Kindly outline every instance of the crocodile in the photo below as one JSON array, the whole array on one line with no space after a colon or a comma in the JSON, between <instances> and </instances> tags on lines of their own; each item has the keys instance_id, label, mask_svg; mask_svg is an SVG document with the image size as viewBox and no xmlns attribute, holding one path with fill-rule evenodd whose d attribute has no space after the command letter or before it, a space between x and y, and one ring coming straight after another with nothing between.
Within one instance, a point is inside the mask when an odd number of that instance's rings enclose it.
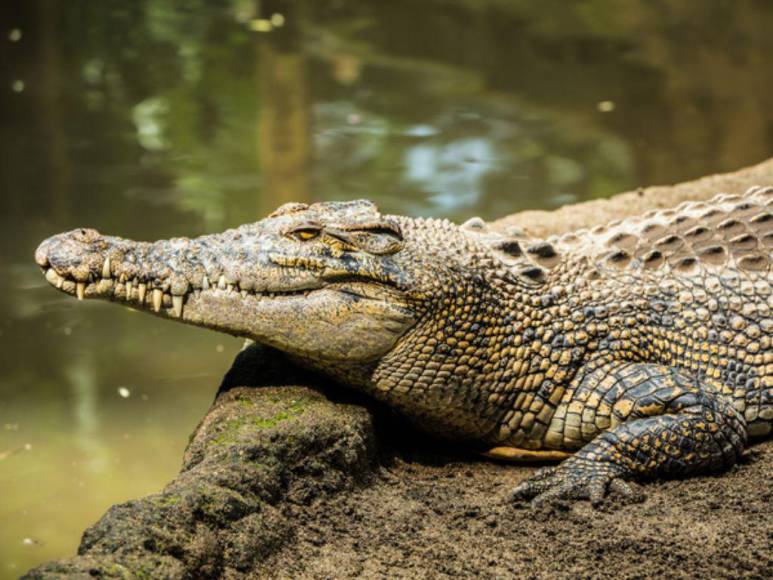
<instances>
[{"instance_id":1,"label":"crocodile","mask_svg":"<svg viewBox=\"0 0 773 580\"><path fill-rule=\"evenodd\" d=\"M559 463L541 468L511 491L512 501L552 502L589 500L596 506L611 494L633 499L643 497L636 480L718 471L734 465L752 440L769 435L773 424L773 273L773 187L757 186L740 195L728 194L545 239L497 231L476 217L460 226L445 220L383 214L369 201L285 204L261 221L212 235L145 242L102 235L93 229L80 229L50 237L39 246L34 257L51 286L80 299L105 299L166 318L243 337L280 350L299 363L388 404L424 430L460 444L474 442L496 457L564 459Z\"/></svg>"}]
</instances>

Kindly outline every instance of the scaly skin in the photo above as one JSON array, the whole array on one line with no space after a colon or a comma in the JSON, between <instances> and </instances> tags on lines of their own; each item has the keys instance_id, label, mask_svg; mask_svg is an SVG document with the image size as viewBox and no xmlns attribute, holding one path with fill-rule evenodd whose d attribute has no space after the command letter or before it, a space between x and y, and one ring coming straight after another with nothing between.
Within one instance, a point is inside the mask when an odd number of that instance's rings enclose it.
<instances>
[{"instance_id":1,"label":"scaly skin","mask_svg":"<svg viewBox=\"0 0 773 580\"><path fill-rule=\"evenodd\" d=\"M750 437L769 435L773 421L773 277L770 266L773 243L773 188L754 188L742 196L725 196L546 240L509 237L490 231L479 219L458 227L450 222L381 215L370 202L287 204L260 222L212 236L144 243L103 236L92 230L78 230L49 238L37 249L36 260L53 286L82 298L104 298L173 319L242 336L284 350L298 360L395 407L429 431L450 438L524 450L529 455L574 453L558 466L544 470L516 488L514 498L536 498L536 503L564 498L587 498L598 503L609 490L632 495L627 479L715 470L735 463Z\"/></svg>"}]
</instances>

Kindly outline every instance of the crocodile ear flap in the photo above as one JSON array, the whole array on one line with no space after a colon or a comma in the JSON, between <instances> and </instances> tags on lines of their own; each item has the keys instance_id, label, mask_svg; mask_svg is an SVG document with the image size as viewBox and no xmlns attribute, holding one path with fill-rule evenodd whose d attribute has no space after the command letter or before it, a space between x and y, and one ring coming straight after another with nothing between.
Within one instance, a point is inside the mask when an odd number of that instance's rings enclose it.
<instances>
[{"instance_id":1,"label":"crocodile ear flap","mask_svg":"<svg viewBox=\"0 0 773 580\"><path fill-rule=\"evenodd\" d=\"M358 249L374 255L389 255L397 252L403 247L402 236L399 230L395 230L391 227L367 227L360 229L356 229L346 230L328 226L325 231L329 235L346 244L351 249Z\"/></svg>"}]
</instances>

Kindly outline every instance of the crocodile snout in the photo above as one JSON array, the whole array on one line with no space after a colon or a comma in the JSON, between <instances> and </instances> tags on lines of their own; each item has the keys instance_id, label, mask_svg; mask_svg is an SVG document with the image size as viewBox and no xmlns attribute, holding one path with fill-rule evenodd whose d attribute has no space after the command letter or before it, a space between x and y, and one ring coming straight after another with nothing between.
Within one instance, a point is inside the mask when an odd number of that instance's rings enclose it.
<instances>
[{"instance_id":1,"label":"crocodile snout","mask_svg":"<svg viewBox=\"0 0 773 580\"><path fill-rule=\"evenodd\" d=\"M78 229L53 236L43 241L35 252L35 260L41 268L47 268L58 263L63 266L67 263L71 262L73 258L83 253L83 251L89 249L94 242L100 239L101 236L97 230L86 228L78 228Z\"/></svg>"},{"instance_id":2,"label":"crocodile snout","mask_svg":"<svg viewBox=\"0 0 773 580\"><path fill-rule=\"evenodd\" d=\"M99 232L93 229L80 228L75 230L53 236L43 241L38 247L35 253L36 263L41 267L49 283L61 289L70 290L63 287L65 281L69 281L78 297L82 297L84 284L102 272L105 260L105 251L108 245Z\"/></svg>"},{"instance_id":3,"label":"crocodile snout","mask_svg":"<svg viewBox=\"0 0 773 580\"><path fill-rule=\"evenodd\" d=\"M106 245L102 236L94 229L79 228L75 230L50 237L41 243L35 253L35 261L43 268L52 268L61 275L68 275L77 280L87 280L91 271L90 266L96 266L99 260L97 254L104 250Z\"/></svg>"}]
</instances>

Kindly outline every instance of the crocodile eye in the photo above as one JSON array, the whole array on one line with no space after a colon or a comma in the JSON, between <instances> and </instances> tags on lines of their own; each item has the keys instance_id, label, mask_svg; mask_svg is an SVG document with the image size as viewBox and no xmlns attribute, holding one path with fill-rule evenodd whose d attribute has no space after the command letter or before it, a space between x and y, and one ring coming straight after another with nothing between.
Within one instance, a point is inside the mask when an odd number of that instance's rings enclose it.
<instances>
[{"instance_id":1,"label":"crocodile eye","mask_svg":"<svg viewBox=\"0 0 773 580\"><path fill-rule=\"evenodd\" d=\"M319 224L313 222L299 223L287 233L287 235L299 241L304 242L312 240L316 238L320 235L322 228Z\"/></svg>"},{"instance_id":2,"label":"crocodile eye","mask_svg":"<svg viewBox=\"0 0 773 580\"><path fill-rule=\"evenodd\" d=\"M319 233L320 233L318 229L308 228L296 230L293 233L295 238L301 241L308 241L318 237Z\"/></svg>"}]
</instances>

